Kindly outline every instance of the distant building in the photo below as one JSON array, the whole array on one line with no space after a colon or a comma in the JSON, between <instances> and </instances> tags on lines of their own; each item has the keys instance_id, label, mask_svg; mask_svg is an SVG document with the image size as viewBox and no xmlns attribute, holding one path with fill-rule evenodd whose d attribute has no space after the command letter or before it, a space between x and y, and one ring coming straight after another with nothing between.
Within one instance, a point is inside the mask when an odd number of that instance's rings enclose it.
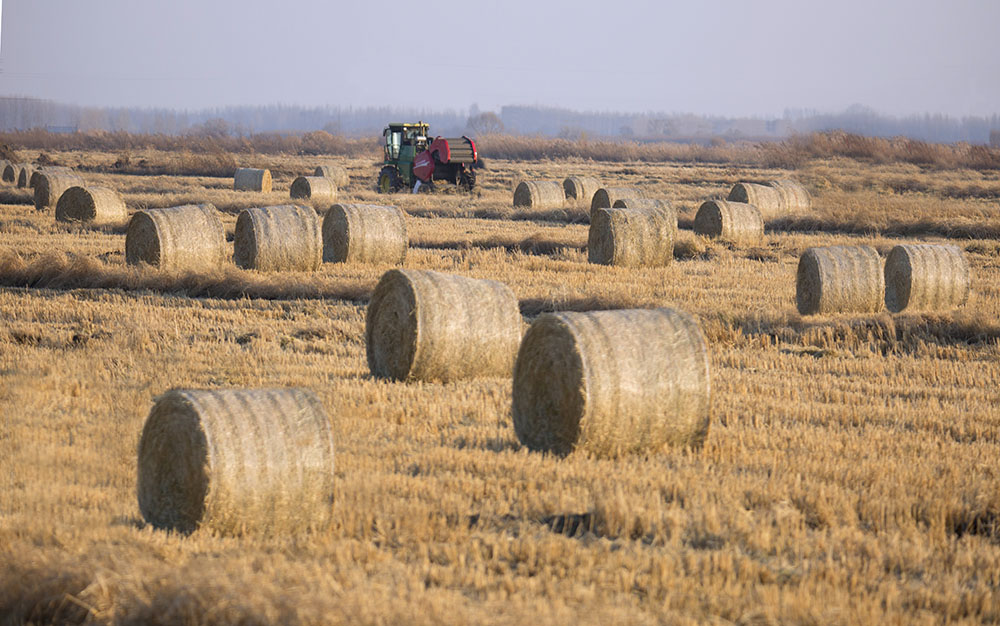
<instances>
[{"instance_id":1,"label":"distant building","mask_svg":"<svg viewBox=\"0 0 1000 626\"><path fill-rule=\"evenodd\" d=\"M47 125L45 128L45 130L51 133L62 134L70 134L78 132L78 126L69 126Z\"/></svg>"}]
</instances>

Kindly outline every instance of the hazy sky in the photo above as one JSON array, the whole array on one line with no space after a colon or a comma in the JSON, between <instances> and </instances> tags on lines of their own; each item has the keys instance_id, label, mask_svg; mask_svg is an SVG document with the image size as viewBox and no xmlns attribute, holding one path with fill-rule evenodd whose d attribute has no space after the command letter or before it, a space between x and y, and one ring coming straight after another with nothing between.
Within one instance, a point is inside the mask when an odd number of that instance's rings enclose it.
<instances>
[{"instance_id":1,"label":"hazy sky","mask_svg":"<svg viewBox=\"0 0 1000 626\"><path fill-rule=\"evenodd\" d=\"M136 0L2 0L2 33L0 37L0 95L29 95L78 104L159 106L185 108L248 104L357 105L417 106L433 109L464 109L475 102L485 111L506 104L550 105L581 110L686 112L731 115L779 115L787 108L838 111L858 102L885 113L993 114L1000 111L1000 0L846 0L814 2L803 0L644 2L629 0L524 1L436 0L334 2L315 0L173 0L165 3Z\"/></svg>"}]
</instances>

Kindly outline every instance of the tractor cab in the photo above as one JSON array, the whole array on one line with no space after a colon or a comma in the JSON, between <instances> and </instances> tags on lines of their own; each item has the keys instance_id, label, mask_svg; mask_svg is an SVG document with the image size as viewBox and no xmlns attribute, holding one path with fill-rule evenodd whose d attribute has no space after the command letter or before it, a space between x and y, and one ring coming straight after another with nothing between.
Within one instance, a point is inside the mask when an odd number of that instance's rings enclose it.
<instances>
[{"instance_id":1,"label":"tractor cab","mask_svg":"<svg viewBox=\"0 0 1000 626\"><path fill-rule=\"evenodd\" d=\"M412 158L427 148L429 125L421 122L416 124L394 123L390 124L383 132L385 140L385 162L391 162L405 161L412 162Z\"/></svg>"}]
</instances>

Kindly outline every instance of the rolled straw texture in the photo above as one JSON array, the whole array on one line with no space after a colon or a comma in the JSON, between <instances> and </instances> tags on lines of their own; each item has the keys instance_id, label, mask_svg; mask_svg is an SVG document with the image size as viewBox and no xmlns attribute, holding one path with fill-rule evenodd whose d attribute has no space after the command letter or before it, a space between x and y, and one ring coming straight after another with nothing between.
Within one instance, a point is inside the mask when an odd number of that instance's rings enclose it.
<instances>
[{"instance_id":1,"label":"rolled straw texture","mask_svg":"<svg viewBox=\"0 0 1000 626\"><path fill-rule=\"evenodd\" d=\"M35 171L35 167L30 164L23 164L19 167L17 179L17 188L28 188L32 177Z\"/></svg>"},{"instance_id":2,"label":"rolled straw texture","mask_svg":"<svg viewBox=\"0 0 1000 626\"><path fill-rule=\"evenodd\" d=\"M523 181L516 187L513 198L513 206L541 209L552 208L559 208L564 206L566 198L562 184L557 181Z\"/></svg>"},{"instance_id":3,"label":"rolled straw texture","mask_svg":"<svg viewBox=\"0 0 1000 626\"><path fill-rule=\"evenodd\" d=\"M323 219L323 260L327 262L347 262L403 264L407 253L408 241L405 218L402 211L395 207L361 204L334 204Z\"/></svg>"},{"instance_id":4,"label":"rolled straw texture","mask_svg":"<svg viewBox=\"0 0 1000 626\"><path fill-rule=\"evenodd\" d=\"M452 381L483 376L510 376L521 335L522 320L517 300L509 288L501 283L430 271L393 269L385 273L374 290L366 315L366 338L368 363L373 376L408 381Z\"/></svg>"},{"instance_id":5,"label":"rolled straw texture","mask_svg":"<svg viewBox=\"0 0 1000 626\"><path fill-rule=\"evenodd\" d=\"M14 164L7 161L0 162L0 176L4 182L16 184L17 180L17 166Z\"/></svg>"},{"instance_id":6,"label":"rolled straw texture","mask_svg":"<svg viewBox=\"0 0 1000 626\"><path fill-rule=\"evenodd\" d=\"M786 213L782 194L775 188L769 185L744 182L738 182L731 190L727 198L731 201L755 205L765 220L780 216Z\"/></svg>"},{"instance_id":7,"label":"rolled straw texture","mask_svg":"<svg viewBox=\"0 0 1000 626\"><path fill-rule=\"evenodd\" d=\"M563 182L564 193L567 200L574 200L581 204L590 205L594 195L601 186L600 180L592 177L567 177Z\"/></svg>"},{"instance_id":8,"label":"rolled straw texture","mask_svg":"<svg viewBox=\"0 0 1000 626\"><path fill-rule=\"evenodd\" d=\"M126 233L125 254L127 264L145 263L168 271L209 271L219 268L226 262L229 255L224 227L216 209L213 204L203 204L137 211L132 217Z\"/></svg>"},{"instance_id":9,"label":"rolled straw texture","mask_svg":"<svg viewBox=\"0 0 1000 626\"><path fill-rule=\"evenodd\" d=\"M838 313L871 313L881 311L884 294L884 279L880 257L874 248L867 246L831 246L809 248L802 255L798 264L796 284L796 299L798 311L804 315Z\"/></svg>"},{"instance_id":10,"label":"rolled straw texture","mask_svg":"<svg viewBox=\"0 0 1000 626\"><path fill-rule=\"evenodd\" d=\"M314 176L327 178L331 179L338 188L343 188L349 185L349 176L346 169L340 166L334 165L321 165L316 168L314 172Z\"/></svg>"},{"instance_id":11,"label":"rolled straw texture","mask_svg":"<svg viewBox=\"0 0 1000 626\"><path fill-rule=\"evenodd\" d=\"M648 310L623 310L580 313L568 312L541 315L529 328L519 349L514 372L512 409L515 432L522 444L531 449L564 455L578 448L599 455L616 456L627 453L656 451L666 446L701 447L707 435L710 421L710 362L707 344L698 324L689 314L672 308Z\"/></svg>"},{"instance_id":12,"label":"rolled straw texture","mask_svg":"<svg viewBox=\"0 0 1000 626\"><path fill-rule=\"evenodd\" d=\"M764 227L763 219L758 208L754 205L723 200L710 200L703 203L697 212L693 225L694 232L700 235L737 243L751 243L759 241L763 237Z\"/></svg>"},{"instance_id":13,"label":"rolled straw texture","mask_svg":"<svg viewBox=\"0 0 1000 626\"><path fill-rule=\"evenodd\" d=\"M811 209L811 197L807 190L799 183L795 181L786 179L772 181L769 185L777 190L782 199L783 210L790 213L807 211Z\"/></svg>"},{"instance_id":14,"label":"rolled straw texture","mask_svg":"<svg viewBox=\"0 0 1000 626\"><path fill-rule=\"evenodd\" d=\"M322 263L322 236L319 218L313 208L291 205L244 209L238 216L235 229L233 258L236 265L242 268L263 271L316 271Z\"/></svg>"},{"instance_id":15,"label":"rolled straw texture","mask_svg":"<svg viewBox=\"0 0 1000 626\"><path fill-rule=\"evenodd\" d=\"M970 270L962 249L954 245L928 244L906 244L895 246L887 256L884 271L886 308L892 312L923 310L947 311L956 308L966 303L970 289Z\"/></svg>"},{"instance_id":16,"label":"rolled straw texture","mask_svg":"<svg viewBox=\"0 0 1000 626\"><path fill-rule=\"evenodd\" d=\"M612 208L617 200L645 198L645 193L642 189L634 187L606 187L600 189L594 194L591 205L592 212L597 209L602 208Z\"/></svg>"},{"instance_id":17,"label":"rolled straw texture","mask_svg":"<svg viewBox=\"0 0 1000 626\"><path fill-rule=\"evenodd\" d=\"M268 169L238 168L234 175L234 190L247 191L255 191L269 193L272 191L272 175Z\"/></svg>"},{"instance_id":18,"label":"rolled straw texture","mask_svg":"<svg viewBox=\"0 0 1000 626\"><path fill-rule=\"evenodd\" d=\"M63 166L42 166L34 169L29 179L28 186L33 188L37 185L38 180L43 173L59 173L76 175L74 171L71 168Z\"/></svg>"},{"instance_id":19,"label":"rolled straw texture","mask_svg":"<svg viewBox=\"0 0 1000 626\"><path fill-rule=\"evenodd\" d=\"M625 209L605 208L592 211L588 240L588 259L590 263L628 267L661 266L668 265L673 259L673 250L677 229L676 213L671 209Z\"/></svg>"},{"instance_id":20,"label":"rolled straw texture","mask_svg":"<svg viewBox=\"0 0 1000 626\"><path fill-rule=\"evenodd\" d=\"M117 191L106 187L96 186L74 186L67 189L59 198L56 204L55 219L59 221L88 223L97 225L104 224L124 224L128 218L127 208L123 199Z\"/></svg>"},{"instance_id":21,"label":"rolled straw texture","mask_svg":"<svg viewBox=\"0 0 1000 626\"><path fill-rule=\"evenodd\" d=\"M290 188L290 197L293 199L309 199L315 202L333 201L337 199L338 189L336 183L330 178L315 176L309 177L299 177L294 180Z\"/></svg>"},{"instance_id":22,"label":"rolled straw texture","mask_svg":"<svg viewBox=\"0 0 1000 626\"><path fill-rule=\"evenodd\" d=\"M34 202L37 210L43 210L56 207L58 201L62 194L71 187L85 185L83 179L75 174L49 171L45 170L38 174L34 188Z\"/></svg>"},{"instance_id":23,"label":"rolled straw texture","mask_svg":"<svg viewBox=\"0 0 1000 626\"><path fill-rule=\"evenodd\" d=\"M322 405L310 390L288 388L284 389L172 390L157 398L143 428L138 449L138 503L144 519L154 527L188 533L203 527L227 536L251 532L298 532L327 527L331 519L334 490L334 444L331 426Z\"/></svg>"}]
</instances>

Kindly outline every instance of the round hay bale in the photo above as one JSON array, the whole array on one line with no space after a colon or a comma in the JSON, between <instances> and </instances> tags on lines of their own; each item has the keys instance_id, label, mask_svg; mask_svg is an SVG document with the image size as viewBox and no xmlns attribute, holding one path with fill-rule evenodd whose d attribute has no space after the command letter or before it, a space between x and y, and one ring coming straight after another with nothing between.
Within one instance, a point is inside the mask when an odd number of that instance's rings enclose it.
<instances>
[{"instance_id":1,"label":"round hay bale","mask_svg":"<svg viewBox=\"0 0 1000 626\"><path fill-rule=\"evenodd\" d=\"M293 205L243 209L237 219L234 238L234 263L241 268L263 271L316 271L322 264L322 238L319 218L312 208Z\"/></svg>"},{"instance_id":2,"label":"round hay bale","mask_svg":"<svg viewBox=\"0 0 1000 626\"><path fill-rule=\"evenodd\" d=\"M9 162L5 161L0 164L0 178L5 182L16 184L17 180L17 166Z\"/></svg>"},{"instance_id":3,"label":"round hay bale","mask_svg":"<svg viewBox=\"0 0 1000 626\"><path fill-rule=\"evenodd\" d=\"M323 260L327 262L347 262L403 264L407 253L408 241L405 217L402 211L395 207L361 204L334 204L324 217L322 229L323 235Z\"/></svg>"},{"instance_id":4,"label":"round hay bale","mask_svg":"<svg viewBox=\"0 0 1000 626\"><path fill-rule=\"evenodd\" d=\"M120 194L113 189L97 186L71 186L59 198L56 204L55 219L59 221L70 222L81 222L93 224L123 224L128 219L128 215L125 203Z\"/></svg>"},{"instance_id":5,"label":"round hay bale","mask_svg":"<svg viewBox=\"0 0 1000 626\"><path fill-rule=\"evenodd\" d=\"M48 170L44 170L37 175L34 187L34 202L37 210L44 210L55 207L59 199L65 191L72 187L85 185L83 179L75 174Z\"/></svg>"},{"instance_id":6,"label":"round hay bale","mask_svg":"<svg viewBox=\"0 0 1000 626\"><path fill-rule=\"evenodd\" d=\"M591 211L602 208L612 208L618 200L645 198L646 194L642 189L635 187L607 187L596 190L591 203Z\"/></svg>"},{"instance_id":7,"label":"round hay bale","mask_svg":"<svg viewBox=\"0 0 1000 626\"><path fill-rule=\"evenodd\" d=\"M215 206L211 204L197 205L187 205L169 208L140 210L131 217L126 234L125 249L126 263L132 265L144 263L166 270L175 271L183 270L192 271L217 269L227 261L228 251L224 227Z\"/></svg>"},{"instance_id":8,"label":"round hay bale","mask_svg":"<svg viewBox=\"0 0 1000 626\"><path fill-rule=\"evenodd\" d=\"M19 169L17 179L17 188L27 188L31 186L30 182L35 172L35 167L30 164L22 164Z\"/></svg>"},{"instance_id":9,"label":"round hay bale","mask_svg":"<svg viewBox=\"0 0 1000 626\"><path fill-rule=\"evenodd\" d=\"M272 192L272 177L270 171L266 169L240 168L236 170L234 177L234 190L241 191L254 191L268 193Z\"/></svg>"},{"instance_id":10,"label":"round hay bale","mask_svg":"<svg viewBox=\"0 0 1000 626\"><path fill-rule=\"evenodd\" d=\"M881 310L884 292L884 280L881 261L877 251L869 246L830 246L809 248L802 255L798 264L796 284L796 299L798 311L804 315L838 313L872 313Z\"/></svg>"},{"instance_id":11,"label":"round hay bale","mask_svg":"<svg viewBox=\"0 0 1000 626\"><path fill-rule=\"evenodd\" d=\"M310 390L289 388L282 389L172 390L157 398L146 420L138 448L138 502L142 516L152 527L189 533L203 527L227 536L249 532L300 532L327 527L332 517L334 489L334 444L331 425L319 400Z\"/></svg>"},{"instance_id":12,"label":"round hay bale","mask_svg":"<svg viewBox=\"0 0 1000 626\"><path fill-rule=\"evenodd\" d=\"M588 240L588 262L596 264L630 267L654 267L668 265L673 259L673 250L677 229L676 213L672 209L654 208L644 209L605 208L592 211Z\"/></svg>"},{"instance_id":13,"label":"round hay bale","mask_svg":"<svg viewBox=\"0 0 1000 626\"><path fill-rule=\"evenodd\" d=\"M517 299L507 286L495 281L475 279L432 271L395 269L384 273L373 293L366 315L366 343L369 368L375 377L406 381L452 381L483 376L510 376L521 335L522 320Z\"/></svg>"},{"instance_id":14,"label":"round hay bale","mask_svg":"<svg viewBox=\"0 0 1000 626\"><path fill-rule=\"evenodd\" d=\"M782 207L785 212L790 213L807 211L811 209L811 197L807 190L799 183L795 181L786 179L769 182L772 188L776 189L781 197Z\"/></svg>"},{"instance_id":15,"label":"round hay bale","mask_svg":"<svg viewBox=\"0 0 1000 626\"><path fill-rule=\"evenodd\" d=\"M688 314L671 308L648 310L547 313L537 318L528 330L521 345L514 370L512 414L516 436L529 449L565 455L578 448L599 455L615 456L628 453L656 451L667 446L700 447L706 439L710 421L710 361L706 340L696 320Z\"/></svg>"},{"instance_id":16,"label":"round hay bale","mask_svg":"<svg viewBox=\"0 0 1000 626\"><path fill-rule=\"evenodd\" d=\"M694 232L700 235L737 243L751 243L759 241L763 235L764 229L763 219L758 208L754 205L723 200L710 200L703 203L697 212L693 225Z\"/></svg>"},{"instance_id":17,"label":"round hay bale","mask_svg":"<svg viewBox=\"0 0 1000 626\"><path fill-rule=\"evenodd\" d=\"M71 168L63 166L41 166L34 169L29 179L28 186L32 188L35 187L40 176L44 173L59 173L77 175Z\"/></svg>"},{"instance_id":18,"label":"round hay bale","mask_svg":"<svg viewBox=\"0 0 1000 626\"><path fill-rule=\"evenodd\" d=\"M560 208L564 206L566 198L562 184L557 181L521 181L515 190L513 198L513 206L539 209Z\"/></svg>"},{"instance_id":19,"label":"round hay bale","mask_svg":"<svg viewBox=\"0 0 1000 626\"><path fill-rule=\"evenodd\" d=\"M574 200L582 204L589 205L592 201L594 195L601 186L599 179L591 177L568 177L563 182L564 193L566 198Z\"/></svg>"},{"instance_id":20,"label":"round hay bale","mask_svg":"<svg viewBox=\"0 0 1000 626\"><path fill-rule=\"evenodd\" d=\"M730 191L727 200L749 204L756 206L765 220L780 216L785 213L784 198L779 190L769 185L744 182L738 182Z\"/></svg>"},{"instance_id":21,"label":"round hay bale","mask_svg":"<svg viewBox=\"0 0 1000 626\"><path fill-rule=\"evenodd\" d=\"M310 176L306 177L300 176L295 179L291 185L290 190L290 197L293 199L307 199L317 202L332 201L336 200L338 190L337 186L332 179L318 176Z\"/></svg>"},{"instance_id":22,"label":"round hay bale","mask_svg":"<svg viewBox=\"0 0 1000 626\"><path fill-rule=\"evenodd\" d=\"M349 185L349 176L345 168L337 165L321 165L316 168L314 172L314 176L327 178L331 179L338 188L343 188Z\"/></svg>"},{"instance_id":23,"label":"round hay bale","mask_svg":"<svg viewBox=\"0 0 1000 626\"><path fill-rule=\"evenodd\" d=\"M970 289L970 270L962 250L958 246L947 244L905 244L894 246L887 257L884 270L886 308L894 313L906 310L932 310L945 311L959 307L967 301Z\"/></svg>"},{"instance_id":24,"label":"round hay bale","mask_svg":"<svg viewBox=\"0 0 1000 626\"><path fill-rule=\"evenodd\" d=\"M620 198L615 200L611 208L670 208L670 203L664 200L649 198Z\"/></svg>"}]
</instances>

